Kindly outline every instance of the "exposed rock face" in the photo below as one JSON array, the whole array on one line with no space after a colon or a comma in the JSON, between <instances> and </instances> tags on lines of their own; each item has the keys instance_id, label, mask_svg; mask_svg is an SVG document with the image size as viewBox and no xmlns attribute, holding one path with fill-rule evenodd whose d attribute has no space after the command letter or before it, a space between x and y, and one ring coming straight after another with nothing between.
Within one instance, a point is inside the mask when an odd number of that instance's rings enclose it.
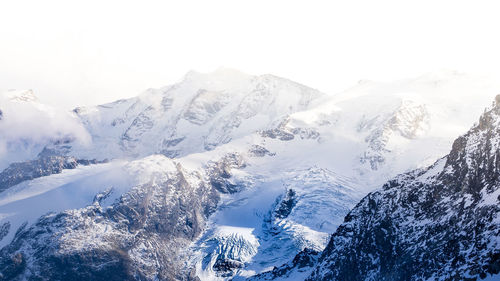
<instances>
[{"instance_id":1,"label":"exposed rock face","mask_svg":"<svg viewBox=\"0 0 500 281\"><path fill-rule=\"evenodd\" d=\"M479 122L467 133L456 140L449 155L425 170L419 170L404 174L389 182L379 191L369 194L346 216L344 222L333 235L316 268L308 280L473 280L500 273L500 117L500 106L497 102L490 110L484 113Z\"/></svg>"},{"instance_id":2,"label":"exposed rock face","mask_svg":"<svg viewBox=\"0 0 500 281\"><path fill-rule=\"evenodd\" d=\"M308 128L292 127L289 125L290 119L288 118L284 120L275 128L264 130L260 132L261 136L274 139L278 139L282 141L289 141L293 140L297 135L302 139L318 139L321 135L313 128Z\"/></svg>"},{"instance_id":3,"label":"exposed rock face","mask_svg":"<svg viewBox=\"0 0 500 281\"><path fill-rule=\"evenodd\" d=\"M378 117L372 120L364 120L359 124L358 131L371 130L370 134L365 138L365 142L368 144L368 148L363 154L360 159L361 163L366 163L370 164L371 169L376 170L386 162L385 155L391 151L387 146L392 137L396 134L408 139L414 139L428 129L429 125L429 113L425 105L403 100L400 105L389 117L384 120L379 120L385 117Z\"/></svg>"},{"instance_id":4,"label":"exposed rock face","mask_svg":"<svg viewBox=\"0 0 500 281\"><path fill-rule=\"evenodd\" d=\"M186 120L196 125L202 125L204 124L214 117L216 113L220 111L229 101L228 97L228 93L220 92L214 92L208 91L204 89L200 89L190 103L189 107L186 111L183 116Z\"/></svg>"},{"instance_id":5,"label":"exposed rock face","mask_svg":"<svg viewBox=\"0 0 500 281\"><path fill-rule=\"evenodd\" d=\"M216 162L210 163L208 168L208 172L210 176L210 184L217 190L222 193L234 193L238 191L238 186L228 180L231 176L230 170L233 168L241 168L245 166L245 164L242 157L236 153L227 155L220 160Z\"/></svg>"},{"instance_id":6,"label":"exposed rock face","mask_svg":"<svg viewBox=\"0 0 500 281\"><path fill-rule=\"evenodd\" d=\"M269 151L269 150L264 147L260 145L253 145L249 150L249 154L250 156L259 157L263 157L267 155L272 156L273 156L276 154Z\"/></svg>"},{"instance_id":7,"label":"exposed rock face","mask_svg":"<svg viewBox=\"0 0 500 281\"><path fill-rule=\"evenodd\" d=\"M7 235L9 231L11 226L10 222L6 222L0 225L0 241Z\"/></svg>"},{"instance_id":8,"label":"exposed rock face","mask_svg":"<svg viewBox=\"0 0 500 281\"><path fill-rule=\"evenodd\" d=\"M278 127L278 128L266 130L261 132L261 136L266 137L274 139L278 139L284 141L289 141L294 139L294 135L290 132L281 127Z\"/></svg>"},{"instance_id":9,"label":"exposed rock face","mask_svg":"<svg viewBox=\"0 0 500 281\"><path fill-rule=\"evenodd\" d=\"M0 173L0 193L10 187L27 180L30 180L44 176L61 173L63 169L73 169L79 165L86 165L95 164L103 161L89 160L79 160L73 157L59 156L44 156L34 160L25 162L15 163L12 164Z\"/></svg>"},{"instance_id":10,"label":"exposed rock face","mask_svg":"<svg viewBox=\"0 0 500 281\"><path fill-rule=\"evenodd\" d=\"M129 150L135 148L140 139L140 137L151 129L155 125L153 116L154 112L154 108L152 106L148 106L147 108L136 117L133 120L130 126L124 132L120 139L120 144L123 150Z\"/></svg>"},{"instance_id":11,"label":"exposed rock face","mask_svg":"<svg viewBox=\"0 0 500 281\"><path fill-rule=\"evenodd\" d=\"M229 277L233 276L233 271L236 269L241 268L243 267L243 263L239 261L227 258L219 258L221 259L217 259L213 267L214 271L218 272L220 277Z\"/></svg>"},{"instance_id":12,"label":"exposed rock face","mask_svg":"<svg viewBox=\"0 0 500 281\"><path fill-rule=\"evenodd\" d=\"M270 271L262 273L248 279L249 280L275 280L277 279L286 280L290 278L297 280L301 280L295 277L303 272L307 273L316 264L321 253L317 251L310 249L306 248L296 255L294 259L290 262L281 266L274 268Z\"/></svg>"},{"instance_id":13,"label":"exposed rock face","mask_svg":"<svg viewBox=\"0 0 500 281\"><path fill-rule=\"evenodd\" d=\"M293 189L289 189L286 194L284 198L281 201L275 211L275 214L276 218L281 219L285 218L289 216L294 206L296 205L297 201L296 194L294 190Z\"/></svg>"},{"instance_id":14,"label":"exposed rock face","mask_svg":"<svg viewBox=\"0 0 500 281\"><path fill-rule=\"evenodd\" d=\"M85 208L46 215L40 218L35 224L22 226L17 232L12 242L0 251L0 280L197 280L185 263L188 245L203 231L205 221L215 209L219 200L219 194L216 187L199 172L187 172L178 163L174 172L155 174L149 183L134 187L109 207L102 207L100 203L111 191L96 195L93 204ZM221 268L237 266L229 261L222 261L217 264ZM221 164L215 166L228 175L231 169ZM232 163L229 159L234 159L229 156L223 163ZM217 176L213 169L210 175Z\"/></svg>"}]
</instances>

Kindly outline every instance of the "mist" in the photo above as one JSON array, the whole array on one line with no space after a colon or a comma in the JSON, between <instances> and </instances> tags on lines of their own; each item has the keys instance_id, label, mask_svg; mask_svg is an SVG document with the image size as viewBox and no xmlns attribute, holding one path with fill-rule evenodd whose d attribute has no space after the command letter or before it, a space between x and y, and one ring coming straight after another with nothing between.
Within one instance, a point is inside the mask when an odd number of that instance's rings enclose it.
<instances>
[{"instance_id":1,"label":"mist","mask_svg":"<svg viewBox=\"0 0 500 281\"><path fill-rule=\"evenodd\" d=\"M0 109L2 113L0 121L0 170L5 168L6 163L33 159L45 146L58 141L73 141L79 144L86 145L90 144L91 140L90 136L83 126L71 112L61 109L39 103L32 91L8 91L0 94Z\"/></svg>"}]
</instances>

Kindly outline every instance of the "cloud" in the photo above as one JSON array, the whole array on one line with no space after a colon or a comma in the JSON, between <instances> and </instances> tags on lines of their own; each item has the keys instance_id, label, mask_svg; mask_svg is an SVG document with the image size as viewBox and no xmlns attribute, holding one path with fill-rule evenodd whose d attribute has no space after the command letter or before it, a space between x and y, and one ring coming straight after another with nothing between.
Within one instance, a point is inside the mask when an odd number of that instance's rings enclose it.
<instances>
[{"instance_id":1,"label":"cloud","mask_svg":"<svg viewBox=\"0 0 500 281\"><path fill-rule=\"evenodd\" d=\"M91 138L88 132L77 118L70 112L59 110L49 106L39 103L31 91L9 91L0 94L0 109L2 112L2 118L0 121L0 170L10 163L34 158L46 145L59 141L69 141L84 145L90 144Z\"/></svg>"}]
</instances>

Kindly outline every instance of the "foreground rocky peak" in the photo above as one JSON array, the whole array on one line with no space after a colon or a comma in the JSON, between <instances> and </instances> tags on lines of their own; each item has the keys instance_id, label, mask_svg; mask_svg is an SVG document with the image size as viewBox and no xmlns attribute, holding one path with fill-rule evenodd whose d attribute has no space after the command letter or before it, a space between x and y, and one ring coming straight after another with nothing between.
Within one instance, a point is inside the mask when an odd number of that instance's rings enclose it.
<instances>
[{"instance_id":1,"label":"foreground rocky peak","mask_svg":"<svg viewBox=\"0 0 500 281\"><path fill-rule=\"evenodd\" d=\"M455 140L450 154L427 169L414 171L400 176L384 185L382 190L369 194L346 216L344 222L333 235L316 268L308 280L474 280L500 273L500 164L500 116L499 95L494 105L482 115L478 123L467 133Z\"/></svg>"}]
</instances>

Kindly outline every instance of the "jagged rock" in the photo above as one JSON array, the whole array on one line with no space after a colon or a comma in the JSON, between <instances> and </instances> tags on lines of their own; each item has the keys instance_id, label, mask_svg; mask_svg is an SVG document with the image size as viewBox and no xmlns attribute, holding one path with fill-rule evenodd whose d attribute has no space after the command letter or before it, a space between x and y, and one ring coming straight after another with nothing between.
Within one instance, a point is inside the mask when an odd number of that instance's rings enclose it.
<instances>
[{"instance_id":1,"label":"jagged rock","mask_svg":"<svg viewBox=\"0 0 500 281\"><path fill-rule=\"evenodd\" d=\"M0 192L5 190L11 186L15 185L23 181L53 174L60 173L64 169L74 169L78 164L75 158L70 158L59 156L51 156L35 160L19 163L14 163L0 173Z\"/></svg>"},{"instance_id":2,"label":"jagged rock","mask_svg":"<svg viewBox=\"0 0 500 281\"><path fill-rule=\"evenodd\" d=\"M300 136L301 139L317 139L320 137L320 133L313 129L309 128L295 128L291 129L292 134Z\"/></svg>"},{"instance_id":3,"label":"jagged rock","mask_svg":"<svg viewBox=\"0 0 500 281\"><path fill-rule=\"evenodd\" d=\"M255 275L255 276L248 278L249 281L266 280L283 279L285 280L289 278L294 279L294 275L305 271L306 273L312 267L316 264L320 256L320 252L307 248L298 253L291 262L278 267L275 267L270 271Z\"/></svg>"},{"instance_id":4,"label":"jagged rock","mask_svg":"<svg viewBox=\"0 0 500 281\"><path fill-rule=\"evenodd\" d=\"M10 230L11 225L10 222L6 222L0 225L0 241L7 235Z\"/></svg>"},{"instance_id":5,"label":"jagged rock","mask_svg":"<svg viewBox=\"0 0 500 281\"><path fill-rule=\"evenodd\" d=\"M369 135L364 140L368 144L368 148L360 157L360 162L369 164L372 170L376 170L386 163L385 155L391 152L387 145L395 133L407 139L414 139L428 130L429 124L429 113L426 105L417 103L410 101L403 100L396 110L391 114L389 118L378 116L371 120L367 120L363 119L358 126L358 131L366 130L370 131Z\"/></svg>"},{"instance_id":6,"label":"jagged rock","mask_svg":"<svg viewBox=\"0 0 500 281\"><path fill-rule=\"evenodd\" d=\"M37 221L30 220L18 227L25 220L10 218L15 228L10 230L8 244L0 253L0 280L198 280L206 278L237 279L271 268L293 258L298 251L311 246L315 251L304 250L289 263L259 277L304 280L318 263L319 254L343 217L358 200L357 180L363 178L379 182L396 173L422 163L412 153L417 151L432 162L445 151L440 149L419 150L426 144L443 144L454 133L435 134L419 139L422 132L426 132L429 114L462 122L431 121L432 125L455 127L466 123L474 107L460 108L455 101L433 108L435 91L430 95L420 94L430 89L411 81L408 95L426 103L406 106L399 84L380 87L365 82L360 86L374 89L367 92L349 91L339 97L317 99L321 94L304 86L269 75L257 76L237 75L237 80L225 78L235 74L225 72L214 75L190 74L180 83L157 90L149 90L138 97L96 107L75 109L74 113L91 135L91 144L76 144L74 135L64 132L46 136L53 145L42 143L22 159L32 158L45 146L38 158L74 156L77 164L92 164L93 159L120 158L119 163L158 153L168 156L196 171L186 172L180 165L173 175L162 170L143 176L151 182L136 184L134 175L129 178L113 169L81 169L29 183L2 196L1 201L31 207L16 198L29 196L28 204L85 185L99 193L76 193L75 198L85 198L82 204L60 213L46 215ZM446 258L451 260L450 272L457 272L457 280L463 276L458 265L469 266L455 250L472 244L461 243L463 237L445 232L448 227L458 233L462 228L455 226L463 214L465 223L475 223L472 218L480 218L477 227L465 229L480 251L496 248L490 244L485 246L478 233L496 229L488 223L492 213L485 207L475 213L468 210L488 194L498 204L496 171L485 177L468 176L463 167L477 164L476 175L497 166L498 155L483 162L476 159L487 158L483 152L470 157L458 152L453 161L460 170L440 178L441 183L420 180L431 172L420 171L389 183L379 192L366 199L368 210L358 205L362 218L353 211L346 219L345 226L356 221L366 230L356 229L356 235L371 242L370 247L352 238L343 226L339 231L344 239L335 243L353 251L350 245L360 245L360 253L340 253L359 264L346 262L342 269L348 271L357 266L365 270L373 253L382 252L385 259L380 267L386 274L391 264L389 249L402 235L411 236L410 243L435 243L435 247L418 244L419 249L396 243L397 249L411 249L425 256L431 264L419 261L412 263L424 265L432 272ZM473 251L469 254L478 266L470 271L480 277L488 274L487 268L497 269L496 254L478 255ZM403 279L405 270L421 270L395 259L394 264L399 267L378 279ZM420 214L415 219L396 207L418 209L425 200L426 215ZM111 171L109 176L123 176L123 180L107 180L92 174L96 171ZM42 192L36 201L25 187L33 187ZM470 138L457 143L457 151L470 147ZM424 224L438 222L427 227L416 225L407 233L409 221ZM435 251L440 247L453 252L444 258ZM460 215L445 217L460 204ZM485 118L480 125L486 128L496 122ZM200 246L197 253L190 252L193 240ZM405 252L404 261L415 260L412 252ZM407 157L411 159L402 165L393 159ZM142 164L147 167L160 160L155 158ZM449 202L441 200L440 193L449 194ZM497 147L493 138L484 149ZM221 216L212 216L205 227L208 216L217 210ZM445 233L452 240L441 240L440 233ZM196 255L196 267L190 263L191 255ZM326 263L319 269L328 271L331 264ZM219 192L225 204L217 205ZM3 208L2 218L9 214L9 208ZM49 188L61 181L65 187ZM218 159L222 154L236 152L223 159ZM0 231L12 228L2 223ZM424 229L422 236L412 229ZM359 165L359 156L368 165ZM481 188L484 183L493 184L486 189ZM422 253L421 249L429 248L430 254ZM360 177L349 172L360 170ZM464 194L466 200L454 200ZM447 202L454 206L440 208ZM360 118L366 110L368 118Z\"/></svg>"},{"instance_id":7,"label":"jagged rock","mask_svg":"<svg viewBox=\"0 0 500 281\"><path fill-rule=\"evenodd\" d=\"M219 92L215 92L209 91L205 89L200 89L190 103L189 108L184 112L183 118L194 124L198 125L202 125L206 123L216 115L229 101L227 93Z\"/></svg>"},{"instance_id":8,"label":"jagged rock","mask_svg":"<svg viewBox=\"0 0 500 281\"><path fill-rule=\"evenodd\" d=\"M294 139L294 135L291 133L287 132L280 128L274 128L276 129L271 129L263 131L261 133L262 136L274 139L278 139L284 141L289 141Z\"/></svg>"},{"instance_id":9,"label":"jagged rock","mask_svg":"<svg viewBox=\"0 0 500 281\"><path fill-rule=\"evenodd\" d=\"M193 153L209 151L236 138L255 133L282 121L289 114L307 109L312 102L325 94L289 80L270 75L252 76L232 70L223 69L213 73L205 74L189 72L180 83L158 89L149 89L138 97L89 108L77 108L74 112L92 136L93 141L91 146L72 145L72 155L84 155L91 158L110 159L124 156L142 157L153 154L160 153L170 157L181 157ZM261 120L265 120L264 124L254 125ZM101 146L109 148L100 150Z\"/></svg>"},{"instance_id":10,"label":"jagged rock","mask_svg":"<svg viewBox=\"0 0 500 281\"><path fill-rule=\"evenodd\" d=\"M294 206L296 205L297 201L296 194L294 190L293 189L289 189L286 194L277 207L275 211L275 217L279 219L282 219L288 217L288 216L291 212Z\"/></svg>"},{"instance_id":11,"label":"jagged rock","mask_svg":"<svg viewBox=\"0 0 500 281\"><path fill-rule=\"evenodd\" d=\"M230 259L218 258L213 266L213 270L217 272L219 276L224 277L228 277L233 276L235 270L243 267L243 263L239 261Z\"/></svg>"},{"instance_id":12,"label":"jagged rock","mask_svg":"<svg viewBox=\"0 0 500 281\"><path fill-rule=\"evenodd\" d=\"M99 203L107 194L97 194L94 204L82 209L65 211L58 214L51 214L41 217L34 225L21 227L16 234L13 242L0 250L0 280L197 280L184 265L182 256L188 244L201 233L205 219L213 212L219 199L218 194L212 186L203 181L201 175L186 172L178 165L175 172L170 172L167 178L159 175L152 179L150 183L138 186L121 196L120 200L107 208L101 207Z\"/></svg>"},{"instance_id":13,"label":"jagged rock","mask_svg":"<svg viewBox=\"0 0 500 281\"><path fill-rule=\"evenodd\" d=\"M286 118L275 128L270 129L261 131L261 136L274 139L278 139L282 141L288 141L293 140L297 135L302 139L318 139L320 135L314 128L310 128L292 127L289 126L290 119Z\"/></svg>"},{"instance_id":14,"label":"jagged rock","mask_svg":"<svg viewBox=\"0 0 500 281\"><path fill-rule=\"evenodd\" d=\"M0 193L10 187L25 181L30 180L44 176L61 173L65 169L73 169L80 165L88 165L106 162L106 160L102 161L92 160L77 159L73 157L59 156L45 156L45 155L37 159L18 163L13 163L0 173Z\"/></svg>"},{"instance_id":15,"label":"jagged rock","mask_svg":"<svg viewBox=\"0 0 500 281\"><path fill-rule=\"evenodd\" d=\"M270 156L274 156L275 154L276 153L271 153L269 150L264 147L260 145L251 145L253 146L249 149L249 153L251 156L258 157L263 157L267 155Z\"/></svg>"},{"instance_id":16,"label":"jagged rock","mask_svg":"<svg viewBox=\"0 0 500 281\"><path fill-rule=\"evenodd\" d=\"M220 192L225 193L234 193L238 191L238 186L230 181L231 174L230 170L234 168L241 168L245 166L243 159L240 155L235 153L227 155L220 160L214 163L209 164L208 171L210 178L210 182L213 187Z\"/></svg>"}]
</instances>

